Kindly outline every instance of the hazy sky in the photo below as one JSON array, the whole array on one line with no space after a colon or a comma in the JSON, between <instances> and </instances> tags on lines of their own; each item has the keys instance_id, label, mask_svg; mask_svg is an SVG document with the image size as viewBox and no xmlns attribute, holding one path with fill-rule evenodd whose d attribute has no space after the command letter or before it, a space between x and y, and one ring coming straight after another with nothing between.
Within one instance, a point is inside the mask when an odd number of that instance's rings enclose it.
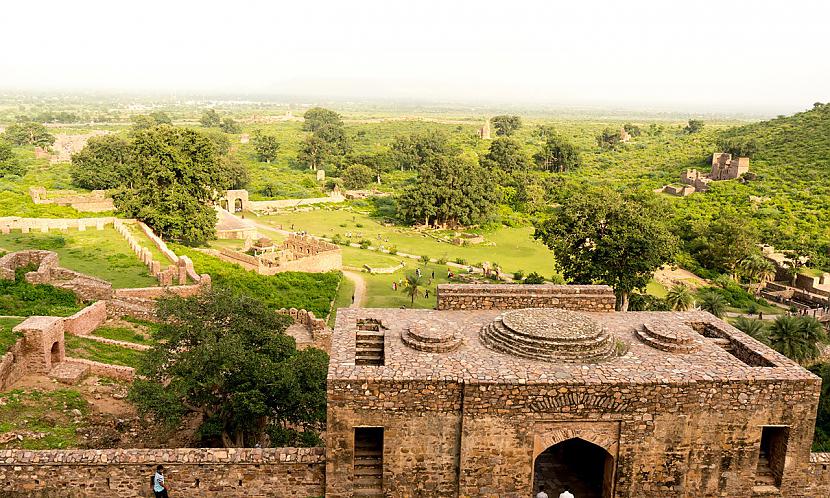
<instances>
[{"instance_id":1,"label":"hazy sky","mask_svg":"<svg viewBox=\"0 0 830 498\"><path fill-rule=\"evenodd\" d=\"M200 1L167 0L117 1L45 1L5 1L0 39L0 88L182 91L289 94L346 97L568 104L612 104L710 110L799 110L830 98L830 2L823 0L765 1L709 0L527 1L392 0Z\"/></svg>"}]
</instances>

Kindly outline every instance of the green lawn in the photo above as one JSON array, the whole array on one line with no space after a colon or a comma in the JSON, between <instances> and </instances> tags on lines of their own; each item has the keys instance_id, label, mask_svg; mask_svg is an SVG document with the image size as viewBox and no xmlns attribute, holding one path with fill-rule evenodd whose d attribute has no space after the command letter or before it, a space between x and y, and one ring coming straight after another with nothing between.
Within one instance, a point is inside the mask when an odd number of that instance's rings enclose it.
<instances>
[{"instance_id":1,"label":"green lawn","mask_svg":"<svg viewBox=\"0 0 830 498\"><path fill-rule=\"evenodd\" d=\"M65 337L66 355L72 357L86 359L109 364L127 366L137 368L144 354L143 352L109 344L99 342L86 338L68 334Z\"/></svg>"},{"instance_id":2,"label":"green lawn","mask_svg":"<svg viewBox=\"0 0 830 498\"><path fill-rule=\"evenodd\" d=\"M336 310L339 308L349 307L352 303L351 299L354 294L355 284L349 279L344 277L341 281L335 301L327 323L332 328L334 327L336 316Z\"/></svg>"},{"instance_id":3,"label":"green lawn","mask_svg":"<svg viewBox=\"0 0 830 498\"><path fill-rule=\"evenodd\" d=\"M46 249L58 253L61 266L75 271L105 279L110 282L117 288L144 287L157 285L157 280L150 275L145 265L136 257L123 237L111 227L107 227L103 230L91 230L79 231L74 229L63 232L53 231L49 233L27 233L13 232L9 234L0 234L0 248L10 252L27 249Z\"/></svg>"},{"instance_id":4,"label":"green lawn","mask_svg":"<svg viewBox=\"0 0 830 498\"><path fill-rule=\"evenodd\" d=\"M366 264L374 268L382 268L395 267L402 261L409 264L416 264L415 260L394 255L386 254L375 251L346 246L342 246L343 265L361 268Z\"/></svg>"},{"instance_id":5,"label":"green lawn","mask_svg":"<svg viewBox=\"0 0 830 498\"><path fill-rule=\"evenodd\" d=\"M668 291L665 286L655 280L651 280L646 287L646 293L659 298L665 299Z\"/></svg>"},{"instance_id":6,"label":"green lawn","mask_svg":"<svg viewBox=\"0 0 830 498\"><path fill-rule=\"evenodd\" d=\"M296 230L304 230L316 236L332 237L336 234L344 238L348 232L352 234L350 241L356 243L363 239L369 240L372 246L395 247L398 251L419 256L426 255L433 259L444 258L452 262L459 258L470 264L485 262L496 262L507 272L522 270L526 273L536 272L549 278L553 273L553 255L543 244L532 239L533 227L503 227L482 233L487 242L479 245L460 246L440 241L407 227L397 226L386 226L366 214L345 208L335 208L298 212L288 212L258 217L258 221L276 225L290 226L294 224ZM362 266L363 257L352 258L344 253L344 260L355 266ZM447 232L430 233L434 235L441 235Z\"/></svg>"},{"instance_id":7,"label":"green lawn","mask_svg":"<svg viewBox=\"0 0 830 498\"><path fill-rule=\"evenodd\" d=\"M447 276L447 265L429 264L425 266L421 263L412 260L407 267L392 274L374 274L362 273L367 285L367 298L364 304L365 307L396 308L403 306L410 308L434 308L436 304L436 288L438 284L450 282ZM413 304L408 296L404 292L400 283L397 291L393 290L392 283L405 280L406 275L414 274L416 266L422 269L422 280L424 288ZM424 297L423 290L429 290L429 297ZM452 270L455 274L459 273L459 269L453 268ZM434 271L435 278L431 279Z\"/></svg>"},{"instance_id":8,"label":"green lawn","mask_svg":"<svg viewBox=\"0 0 830 498\"><path fill-rule=\"evenodd\" d=\"M163 267L172 264L156 245L144 232L137 223L125 223L125 225L131 234L134 236L138 243L147 248L153 256L153 259L160 262Z\"/></svg>"},{"instance_id":9,"label":"green lawn","mask_svg":"<svg viewBox=\"0 0 830 498\"><path fill-rule=\"evenodd\" d=\"M0 433L16 432L24 437L0 445L0 448L19 448L32 450L59 449L77 447L81 440L72 410L79 410L83 415L89 411L88 405L79 392L69 389L60 389L49 392L17 389L0 394L3 403L0 403Z\"/></svg>"},{"instance_id":10,"label":"green lawn","mask_svg":"<svg viewBox=\"0 0 830 498\"><path fill-rule=\"evenodd\" d=\"M154 342L147 335L133 329L125 327L105 326L95 329L92 333L93 335L104 338L144 345L150 345Z\"/></svg>"},{"instance_id":11,"label":"green lawn","mask_svg":"<svg viewBox=\"0 0 830 498\"><path fill-rule=\"evenodd\" d=\"M12 332L13 328L24 320L26 318L0 318L0 356L6 353L17 341L23 335L21 334Z\"/></svg>"}]
</instances>

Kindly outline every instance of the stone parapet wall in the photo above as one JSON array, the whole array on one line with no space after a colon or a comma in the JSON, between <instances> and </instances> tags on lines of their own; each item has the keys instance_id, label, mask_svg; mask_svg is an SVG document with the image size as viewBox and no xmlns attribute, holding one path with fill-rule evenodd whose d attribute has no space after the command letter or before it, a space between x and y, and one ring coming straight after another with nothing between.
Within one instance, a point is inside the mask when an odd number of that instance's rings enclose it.
<instances>
[{"instance_id":1,"label":"stone parapet wall","mask_svg":"<svg viewBox=\"0 0 830 498\"><path fill-rule=\"evenodd\" d=\"M133 449L32 451L26 450L0 450L0 493L4 496L31 496L40 493L56 497L104 496L113 497L147 496L149 492L149 479L158 463L165 466L165 474L175 496L189 497L244 496L308 498L324 496L325 492L325 453L323 448L204 449Z\"/></svg>"},{"instance_id":2,"label":"stone parapet wall","mask_svg":"<svg viewBox=\"0 0 830 498\"><path fill-rule=\"evenodd\" d=\"M86 359L70 357L65 357L65 363L84 365L89 368L89 372L95 375L128 382L133 380L135 373L135 369L131 367L104 363Z\"/></svg>"},{"instance_id":3,"label":"stone parapet wall","mask_svg":"<svg viewBox=\"0 0 830 498\"><path fill-rule=\"evenodd\" d=\"M311 335L312 340L311 345L324 351L329 352L331 348L331 341L333 332L328 326L325 320L317 318L313 312L302 309L289 309L283 308L276 311L277 313L289 315L293 319L295 324L299 324L305 326Z\"/></svg>"},{"instance_id":4,"label":"stone parapet wall","mask_svg":"<svg viewBox=\"0 0 830 498\"><path fill-rule=\"evenodd\" d=\"M23 347L24 339L20 338L16 342L0 359L0 390L4 391L11 388L14 383L27 373L27 364L23 361L19 361L23 355Z\"/></svg>"},{"instance_id":5,"label":"stone parapet wall","mask_svg":"<svg viewBox=\"0 0 830 498\"><path fill-rule=\"evenodd\" d=\"M10 217L2 217L0 220L0 233L8 234L12 230L19 230L23 233L38 232L47 233L51 230L60 230L77 229L80 231L93 228L99 230L103 230L106 225L113 224L115 218L111 217L66 219L60 218L32 218Z\"/></svg>"},{"instance_id":6,"label":"stone parapet wall","mask_svg":"<svg viewBox=\"0 0 830 498\"><path fill-rule=\"evenodd\" d=\"M107 318L107 310L106 301L98 301L71 316L64 319L64 328L65 332L75 335L84 336L89 334L101 325Z\"/></svg>"},{"instance_id":7,"label":"stone parapet wall","mask_svg":"<svg viewBox=\"0 0 830 498\"><path fill-rule=\"evenodd\" d=\"M33 264L38 266L35 271L28 272L25 276L26 281L33 284L47 284L72 291L82 301L109 299L113 293L112 285L104 280L60 267L57 253L43 250L25 250L7 254L0 259L0 279L10 280L15 279L15 269Z\"/></svg>"},{"instance_id":8,"label":"stone parapet wall","mask_svg":"<svg viewBox=\"0 0 830 498\"><path fill-rule=\"evenodd\" d=\"M305 206L316 204L333 203L340 203L345 201L345 196L338 194L325 197L316 198L294 199L273 200L265 201L249 201L245 203L245 209L253 211L269 211L294 208L296 207Z\"/></svg>"},{"instance_id":9,"label":"stone parapet wall","mask_svg":"<svg viewBox=\"0 0 830 498\"><path fill-rule=\"evenodd\" d=\"M810 458L810 474L808 480L808 489L811 494L808 496L823 497L830 496L830 453L811 453Z\"/></svg>"},{"instance_id":10,"label":"stone parapet wall","mask_svg":"<svg viewBox=\"0 0 830 498\"><path fill-rule=\"evenodd\" d=\"M437 287L437 310L479 310L551 307L576 311L603 312L613 311L615 306L615 296L611 287L602 285L558 285L490 284L442 284Z\"/></svg>"}]
</instances>

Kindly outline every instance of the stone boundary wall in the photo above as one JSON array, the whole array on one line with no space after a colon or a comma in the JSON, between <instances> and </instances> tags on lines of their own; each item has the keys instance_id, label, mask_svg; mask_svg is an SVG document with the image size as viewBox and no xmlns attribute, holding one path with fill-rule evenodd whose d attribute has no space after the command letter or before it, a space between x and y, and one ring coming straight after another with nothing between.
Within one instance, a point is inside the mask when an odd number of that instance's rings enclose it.
<instances>
[{"instance_id":1,"label":"stone boundary wall","mask_svg":"<svg viewBox=\"0 0 830 498\"><path fill-rule=\"evenodd\" d=\"M152 276L156 277L162 286L170 286L176 281L181 285L186 284L188 276L188 269L185 267L186 261L181 260L173 254L166 245L162 245L167 251L162 251L168 259L172 256L176 260L171 260L174 264L163 265L162 262L153 259L153 254L149 249L141 245L139 241L135 238L126 225L135 222L131 220L128 222L121 220L115 220L114 225L116 230L127 242L134 253L148 268ZM147 226L145 233L153 233ZM161 251L161 246L157 242L156 245ZM158 242L164 243L158 238ZM151 236L151 240L156 241Z\"/></svg>"},{"instance_id":2,"label":"stone boundary wall","mask_svg":"<svg viewBox=\"0 0 830 498\"><path fill-rule=\"evenodd\" d=\"M809 472L811 476L808 489L812 494L809 496L830 496L830 453L811 453L810 458Z\"/></svg>"},{"instance_id":3,"label":"stone boundary wall","mask_svg":"<svg viewBox=\"0 0 830 498\"><path fill-rule=\"evenodd\" d=\"M364 270L371 274L391 274L405 267L405 264L402 260L397 266L391 267L383 267L379 268L375 267L372 267L367 264L362 265Z\"/></svg>"},{"instance_id":4,"label":"stone boundary wall","mask_svg":"<svg viewBox=\"0 0 830 498\"><path fill-rule=\"evenodd\" d=\"M138 351L146 351L152 347L148 345L135 343L126 341L116 340L98 336L92 335L85 336L86 339L98 342L105 344L108 344Z\"/></svg>"},{"instance_id":5,"label":"stone boundary wall","mask_svg":"<svg viewBox=\"0 0 830 498\"><path fill-rule=\"evenodd\" d=\"M8 389L18 380L28 372L26 361L17 361L23 357L24 339L22 336L15 343L0 359L0 390L4 391Z\"/></svg>"},{"instance_id":6,"label":"stone boundary wall","mask_svg":"<svg viewBox=\"0 0 830 498\"><path fill-rule=\"evenodd\" d=\"M197 294L210 285L210 279L209 277L199 284L193 285L186 285L163 287L131 288L126 288L116 289L114 293L114 298L129 298L152 299L157 299L163 297L168 294L174 294L183 297L188 297Z\"/></svg>"},{"instance_id":7,"label":"stone boundary wall","mask_svg":"<svg viewBox=\"0 0 830 498\"><path fill-rule=\"evenodd\" d=\"M106 225L113 224L116 218L112 217L66 219L62 218L32 218L10 217L4 217L0 219L0 233L7 234L12 230L21 230L22 233L38 232L47 233L51 230L61 230L76 229L83 231L94 228L98 230L103 230Z\"/></svg>"},{"instance_id":8,"label":"stone boundary wall","mask_svg":"<svg viewBox=\"0 0 830 498\"><path fill-rule=\"evenodd\" d=\"M316 317L313 312L302 309L289 308L291 309L281 308L276 313L288 315L293 319L296 324L304 325L309 332L312 338L312 345L317 348L327 352L331 350L331 340L333 332L327 325L326 321Z\"/></svg>"},{"instance_id":9,"label":"stone boundary wall","mask_svg":"<svg viewBox=\"0 0 830 498\"><path fill-rule=\"evenodd\" d=\"M104 322L107 318L107 310L106 301L97 301L91 305L64 319L64 332L80 336L87 336Z\"/></svg>"},{"instance_id":10,"label":"stone boundary wall","mask_svg":"<svg viewBox=\"0 0 830 498\"><path fill-rule=\"evenodd\" d=\"M89 373L100 376L125 381L132 381L135 375L135 369L131 367L104 363L86 359L70 357L65 357L64 362L72 364L78 364L89 368Z\"/></svg>"},{"instance_id":11,"label":"stone boundary wall","mask_svg":"<svg viewBox=\"0 0 830 498\"><path fill-rule=\"evenodd\" d=\"M157 464L163 464L174 495L185 497L246 496L305 498L324 496L325 492L325 448L255 448L227 449L202 448L198 449L118 449L96 450L0 450L0 495L12 497L32 496L39 494L57 497L105 496L112 498L150 496L149 479Z\"/></svg>"},{"instance_id":12,"label":"stone boundary wall","mask_svg":"<svg viewBox=\"0 0 830 498\"><path fill-rule=\"evenodd\" d=\"M86 301L108 299L113 296L112 284L104 280L60 267L57 253L44 250L25 250L7 254L0 258L0 279L13 280L17 269L32 264L38 265L37 270L26 273L25 280L32 284L48 284L71 291L81 300Z\"/></svg>"},{"instance_id":13,"label":"stone boundary wall","mask_svg":"<svg viewBox=\"0 0 830 498\"><path fill-rule=\"evenodd\" d=\"M54 204L62 206L68 206L73 208L80 212L103 212L115 210L112 198L107 198L105 190L93 190L87 194L80 193L68 194L63 196L51 198L48 197L49 193L47 189L43 187L29 187L29 194L34 204Z\"/></svg>"},{"instance_id":14,"label":"stone boundary wall","mask_svg":"<svg viewBox=\"0 0 830 498\"><path fill-rule=\"evenodd\" d=\"M820 276L812 276L799 273L796 276L795 286L800 289L803 289L804 291L826 297L830 297L830 273L825 272Z\"/></svg>"},{"instance_id":15,"label":"stone boundary wall","mask_svg":"<svg viewBox=\"0 0 830 498\"><path fill-rule=\"evenodd\" d=\"M247 201L244 208L253 211L262 211L286 209L316 204L331 203L342 203L347 199L342 195L336 194L326 197L315 198L295 199L272 200L264 201Z\"/></svg>"},{"instance_id":16,"label":"stone boundary wall","mask_svg":"<svg viewBox=\"0 0 830 498\"><path fill-rule=\"evenodd\" d=\"M442 284L437 286L437 310L476 310L528 308L560 308L577 311L613 312L615 307L615 296L611 287L603 285L536 285L514 284Z\"/></svg>"}]
</instances>

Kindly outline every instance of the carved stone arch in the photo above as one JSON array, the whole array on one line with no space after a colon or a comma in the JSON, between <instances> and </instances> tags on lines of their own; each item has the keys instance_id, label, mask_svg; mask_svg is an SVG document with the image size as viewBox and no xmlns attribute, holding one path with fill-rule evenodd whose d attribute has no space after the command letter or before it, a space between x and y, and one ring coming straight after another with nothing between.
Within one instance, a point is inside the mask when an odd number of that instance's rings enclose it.
<instances>
[{"instance_id":1,"label":"carved stone arch","mask_svg":"<svg viewBox=\"0 0 830 498\"><path fill-rule=\"evenodd\" d=\"M548 431L541 434L537 434L534 438L533 459L535 460L538 455L558 443L571 439L581 439L601 447L614 457L616 457L618 446L618 436L605 430L570 428L561 429Z\"/></svg>"}]
</instances>

